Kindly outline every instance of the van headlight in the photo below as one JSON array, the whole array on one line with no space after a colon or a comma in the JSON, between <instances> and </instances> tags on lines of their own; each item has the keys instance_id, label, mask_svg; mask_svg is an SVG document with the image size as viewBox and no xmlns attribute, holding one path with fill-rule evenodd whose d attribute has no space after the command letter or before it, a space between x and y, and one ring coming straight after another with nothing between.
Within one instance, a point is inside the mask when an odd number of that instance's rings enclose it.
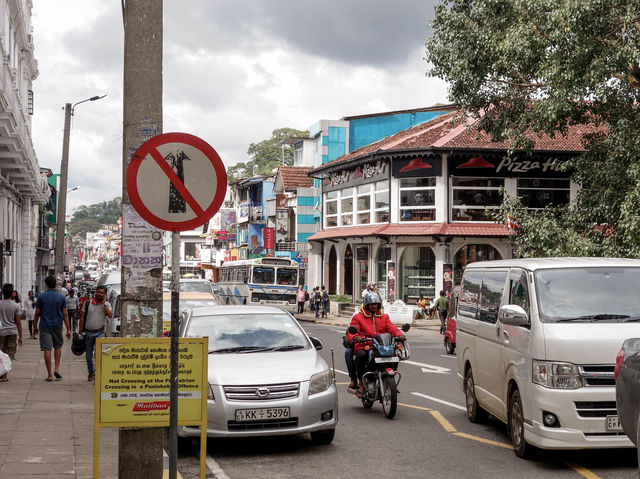
<instances>
[{"instance_id":1,"label":"van headlight","mask_svg":"<svg viewBox=\"0 0 640 479\"><path fill-rule=\"evenodd\" d=\"M215 399L212 385L210 382L208 385L208 390L207 399L213 401L215 401Z\"/></svg>"},{"instance_id":2,"label":"van headlight","mask_svg":"<svg viewBox=\"0 0 640 479\"><path fill-rule=\"evenodd\" d=\"M333 376L332 371L328 369L320 373L315 374L310 378L309 391L308 395L314 395L326 391L331 385L333 381Z\"/></svg>"},{"instance_id":3,"label":"van headlight","mask_svg":"<svg viewBox=\"0 0 640 479\"><path fill-rule=\"evenodd\" d=\"M579 371L577 366L571 363L567 363L544 361L533 360L533 364L532 379L533 383L538 384L544 387L555 389L577 389L583 386Z\"/></svg>"}]
</instances>

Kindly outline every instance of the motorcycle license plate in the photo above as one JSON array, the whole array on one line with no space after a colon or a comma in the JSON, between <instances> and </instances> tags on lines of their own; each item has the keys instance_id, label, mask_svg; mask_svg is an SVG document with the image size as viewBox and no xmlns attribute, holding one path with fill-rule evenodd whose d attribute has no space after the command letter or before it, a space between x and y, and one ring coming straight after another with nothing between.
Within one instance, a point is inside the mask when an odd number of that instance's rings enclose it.
<instances>
[{"instance_id":1,"label":"motorcycle license plate","mask_svg":"<svg viewBox=\"0 0 640 479\"><path fill-rule=\"evenodd\" d=\"M613 431L617 432L622 431L622 427L618 416L606 416L606 430L614 432Z\"/></svg>"},{"instance_id":2,"label":"motorcycle license plate","mask_svg":"<svg viewBox=\"0 0 640 479\"><path fill-rule=\"evenodd\" d=\"M279 407L277 408L268 408L246 409L235 410L235 418L237 422L250 421L257 421L269 419L273 419L290 418L290 411L289 407Z\"/></svg>"},{"instance_id":3,"label":"motorcycle license plate","mask_svg":"<svg viewBox=\"0 0 640 479\"><path fill-rule=\"evenodd\" d=\"M396 356L392 356L394 357L378 357L374 358L376 364L377 363L395 363L399 362L399 358Z\"/></svg>"}]
</instances>

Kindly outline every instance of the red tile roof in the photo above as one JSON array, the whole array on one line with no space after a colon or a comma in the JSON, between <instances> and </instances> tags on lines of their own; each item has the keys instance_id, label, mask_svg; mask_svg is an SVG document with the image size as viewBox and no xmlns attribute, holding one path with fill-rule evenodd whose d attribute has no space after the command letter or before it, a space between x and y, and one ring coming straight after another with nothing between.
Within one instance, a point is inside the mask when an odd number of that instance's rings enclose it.
<instances>
[{"instance_id":1,"label":"red tile roof","mask_svg":"<svg viewBox=\"0 0 640 479\"><path fill-rule=\"evenodd\" d=\"M317 240L337 238L372 236L440 236L493 237L506 237L510 234L508 229L501 224L491 223L472 223L438 223L404 224L393 223L381 225L347 227L329 228L314 234L307 240Z\"/></svg>"},{"instance_id":2,"label":"red tile roof","mask_svg":"<svg viewBox=\"0 0 640 479\"><path fill-rule=\"evenodd\" d=\"M316 168L314 172L355 160L369 157L375 154L390 154L394 152L404 152L432 150L432 151L456 149L461 150L467 149L476 150L501 150L508 149L509 141L493 142L488 134L479 131L476 126L478 119L471 116L461 111L455 111L437 117L429 121L400 132L354 151ZM603 129L591 124L588 125L576 125L569 127L566 135L557 134L555 138L544 135L530 133L525 136L534 141L534 151L553 151L584 152L583 140L586 135Z\"/></svg>"},{"instance_id":3,"label":"red tile roof","mask_svg":"<svg viewBox=\"0 0 640 479\"><path fill-rule=\"evenodd\" d=\"M312 169L311 167L303 167L281 166L279 170L283 183L284 190L295 190L298 188L308 188L313 187L313 178L309 177L308 174Z\"/></svg>"}]
</instances>

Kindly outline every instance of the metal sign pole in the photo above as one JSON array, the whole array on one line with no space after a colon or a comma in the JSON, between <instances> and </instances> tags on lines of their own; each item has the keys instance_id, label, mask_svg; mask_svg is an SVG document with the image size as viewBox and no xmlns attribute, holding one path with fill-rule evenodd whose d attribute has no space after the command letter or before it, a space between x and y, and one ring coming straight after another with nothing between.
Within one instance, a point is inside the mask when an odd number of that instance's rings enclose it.
<instances>
[{"instance_id":1,"label":"metal sign pole","mask_svg":"<svg viewBox=\"0 0 640 479\"><path fill-rule=\"evenodd\" d=\"M179 290L180 268L180 232L172 232L172 239L171 260L172 268L171 291L171 319L170 342L170 406L169 451L169 479L177 479L177 449L178 442L177 438L178 416L178 355L179 343L178 339L179 317Z\"/></svg>"}]
</instances>

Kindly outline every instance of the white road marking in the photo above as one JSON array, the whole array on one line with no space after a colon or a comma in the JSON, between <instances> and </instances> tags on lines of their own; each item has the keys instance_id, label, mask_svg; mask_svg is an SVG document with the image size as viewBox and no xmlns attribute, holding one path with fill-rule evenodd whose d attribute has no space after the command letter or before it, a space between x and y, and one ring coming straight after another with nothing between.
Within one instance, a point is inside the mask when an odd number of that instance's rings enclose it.
<instances>
[{"instance_id":1,"label":"white road marking","mask_svg":"<svg viewBox=\"0 0 640 479\"><path fill-rule=\"evenodd\" d=\"M415 365L421 367L422 372L440 374L449 374L450 369L434 365L427 364L413 361L409 360L405 360L404 363Z\"/></svg>"},{"instance_id":2,"label":"white road marking","mask_svg":"<svg viewBox=\"0 0 640 479\"><path fill-rule=\"evenodd\" d=\"M440 356L446 358L451 359L456 359L458 358L454 355L442 355Z\"/></svg>"},{"instance_id":3,"label":"white road marking","mask_svg":"<svg viewBox=\"0 0 640 479\"><path fill-rule=\"evenodd\" d=\"M215 460L211 456L207 455L206 460L206 464L210 471L214 475L216 479L229 479L229 478Z\"/></svg>"},{"instance_id":4,"label":"white road marking","mask_svg":"<svg viewBox=\"0 0 640 479\"><path fill-rule=\"evenodd\" d=\"M347 376L349 375L348 372L346 372L341 370L335 369L336 372Z\"/></svg>"},{"instance_id":5,"label":"white road marking","mask_svg":"<svg viewBox=\"0 0 640 479\"><path fill-rule=\"evenodd\" d=\"M330 331L336 332L338 333L345 334L346 332L346 330L342 330L332 329Z\"/></svg>"},{"instance_id":6,"label":"white road marking","mask_svg":"<svg viewBox=\"0 0 640 479\"><path fill-rule=\"evenodd\" d=\"M430 400L439 403L444 404L457 409L464 411L466 411L466 408L462 406L437 398L430 396L417 392L412 392L411 394Z\"/></svg>"}]
</instances>

